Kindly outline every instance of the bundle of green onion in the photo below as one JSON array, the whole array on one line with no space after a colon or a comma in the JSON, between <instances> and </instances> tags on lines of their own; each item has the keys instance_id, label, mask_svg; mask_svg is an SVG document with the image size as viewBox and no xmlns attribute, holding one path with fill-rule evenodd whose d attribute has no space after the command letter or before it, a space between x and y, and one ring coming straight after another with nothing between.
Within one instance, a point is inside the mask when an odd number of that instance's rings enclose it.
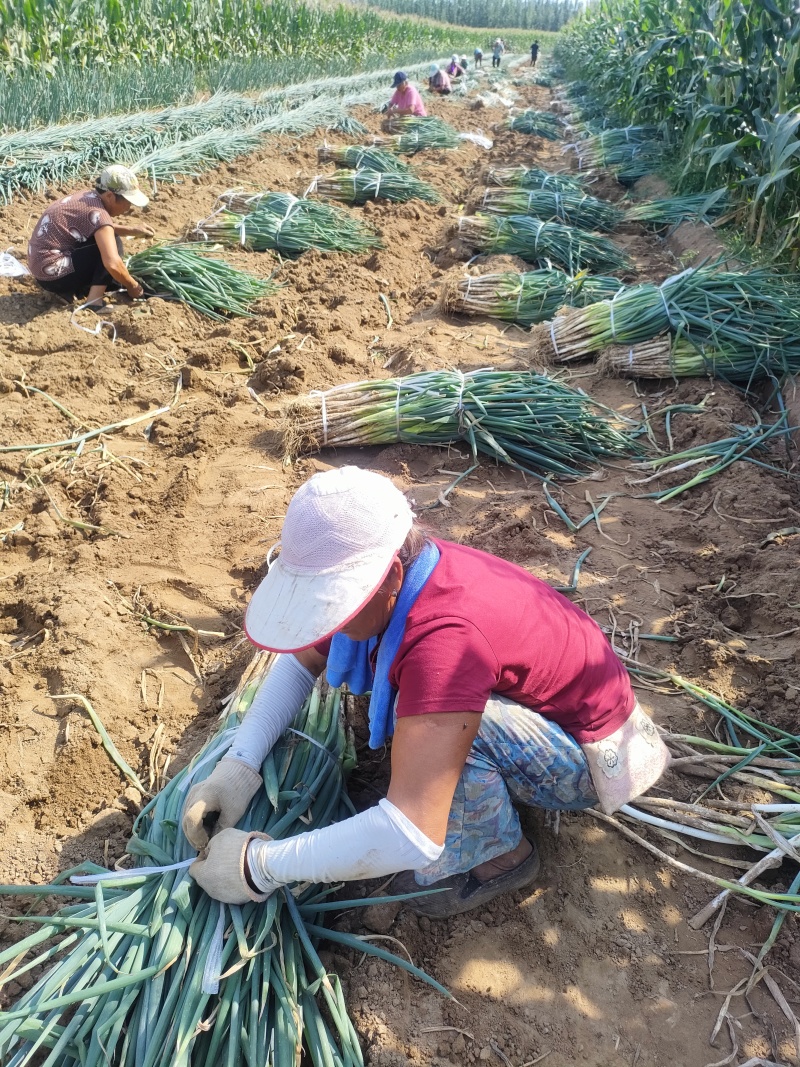
<instances>
[{"instance_id":1,"label":"bundle of green onion","mask_svg":"<svg viewBox=\"0 0 800 1067\"><path fill-rule=\"evenodd\" d=\"M563 122L552 112L545 112L529 109L520 114L512 117L507 122L508 128L516 132L540 136L552 140L558 140L562 135Z\"/></svg>"},{"instance_id":2,"label":"bundle of green onion","mask_svg":"<svg viewBox=\"0 0 800 1067\"><path fill-rule=\"evenodd\" d=\"M624 220L642 222L659 227L676 225L687 220L709 221L721 215L727 207L727 189L721 188L709 194L703 193L635 203L627 207Z\"/></svg>"},{"instance_id":3,"label":"bundle of green onion","mask_svg":"<svg viewBox=\"0 0 800 1067\"><path fill-rule=\"evenodd\" d=\"M529 262L547 266L554 262L574 275L585 268L607 269L623 271L630 269L630 261L621 248L605 237L562 224L546 222L523 215L491 217L477 215L459 218L459 231L462 237L474 247L484 252L517 255Z\"/></svg>"},{"instance_id":4,"label":"bundle of green onion","mask_svg":"<svg viewBox=\"0 0 800 1067\"><path fill-rule=\"evenodd\" d=\"M423 148L438 149L448 149L457 147L461 139L458 131L440 118L433 116L403 115L399 116L391 116L388 123L389 132L411 139L415 139L418 146L414 151L418 151ZM400 150L405 153L405 149Z\"/></svg>"},{"instance_id":5,"label":"bundle of green onion","mask_svg":"<svg viewBox=\"0 0 800 1067\"><path fill-rule=\"evenodd\" d=\"M0 887L2 893L36 898L71 897L77 900L51 917L27 914L23 921L38 923L38 930L0 955L4 981L13 980L46 962L50 968L0 1018L0 1062L17 1067L45 1063L50 1067L249 1067L266 1064L295 1067L305 1051L313 1067L361 1067L363 1059L336 974L326 973L315 946L327 933L320 925L325 912L342 905L325 903L319 886L307 885L276 893L264 904L226 906L208 897L186 873L194 853L181 831L181 812L189 786L206 778L230 745L235 729L263 681L271 656L259 653L223 711L221 728L192 762L141 810L128 846L134 866L110 872L91 863L63 874L51 885ZM331 689L323 699L318 686L295 722L267 758L262 769L264 782L239 825L241 829L262 829L278 840L337 820L351 811L343 786L344 771L355 762L339 710L340 691ZM336 940L388 959L388 954L350 935L331 931Z\"/></svg>"},{"instance_id":6,"label":"bundle of green onion","mask_svg":"<svg viewBox=\"0 0 800 1067\"><path fill-rule=\"evenodd\" d=\"M326 447L345 447L406 442L419 444L446 445L461 441L469 445L475 458L479 452L538 477L553 475L574 478L599 461L637 451L635 441L616 425L616 415L584 394L542 374L482 370L466 373L455 371L418 373L402 378L362 382L338 387L291 404L287 411L284 439L287 458Z\"/></svg>"},{"instance_id":7,"label":"bundle of green onion","mask_svg":"<svg viewBox=\"0 0 800 1067\"><path fill-rule=\"evenodd\" d=\"M487 170L484 180L487 185L505 188L542 189L551 189L562 192L567 191L582 192L584 185L584 181L581 177L561 173L553 174L541 168L535 167L516 166L491 168Z\"/></svg>"},{"instance_id":8,"label":"bundle of green onion","mask_svg":"<svg viewBox=\"0 0 800 1067\"><path fill-rule=\"evenodd\" d=\"M333 162L338 166L353 170L366 169L386 173L415 173L410 165L399 160L396 155L375 146L353 145L338 147L326 145L318 148L318 156L319 162Z\"/></svg>"},{"instance_id":9,"label":"bundle of green onion","mask_svg":"<svg viewBox=\"0 0 800 1067\"><path fill-rule=\"evenodd\" d=\"M623 128L601 129L594 131L588 125L585 129L587 136L570 146L577 153L581 169L607 168L613 170L619 181L632 182L655 170L663 159L663 143L659 141L659 133L656 127L631 125Z\"/></svg>"},{"instance_id":10,"label":"bundle of green onion","mask_svg":"<svg viewBox=\"0 0 800 1067\"><path fill-rule=\"evenodd\" d=\"M380 239L361 220L338 208L311 200L294 198L284 212L276 201L264 196L255 209L245 214L240 214L227 210L219 210L198 224L189 236L195 240L207 240L257 251L274 250L289 256L298 256L312 247L323 251L359 253L368 249L381 247Z\"/></svg>"},{"instance_id":11,"label":"bundle of green onion","mask_svg":"<svg viewBox=\"0 0 800 1067\"><path fill-rule=\"evenodd\" d=\"M545 220L557 220L582 229L611 231L617 227L623 219L623 213L612 204L579 191L542 189L524 190L500 187L487 189L482 200L482 208L494 215L528 215Z\"/></svg>"},{"instance_id":12,"label":"bundle of green onion","mask_svg":"<svg viewBox=\"0 0 800 1067\"><path fill-rule=\"evenodd\" d=\"M623 284L613 277L588 275L585 271L573 278L561 271L544 269L525 273L507 272L477 276L465 276L445 286L442 297L442 308L448 314L488 315L525 326L551 319L562 305L582 306L613 296Z\"/></svg>"},{"instance_id":13,"label":"bundle of green onion","mask_svg":"<svg viewBox=\"0 0 800 1067\"><path fill-rule=\"evenodd\" d=\"M429 184L412 173L386 173L364 169L355 171L339 170L332 175L316 177L308 190L322 196L353 204L363 204L368 200L384 199L395 202L405 202L416 199L435 204L441 202L441 198L436 190Z\"/></svg>"},{"instance_id":14,"label":"bundle of green onion","mask_svg":"<svg viewBox=\"0 0 800 1067\"><path fill-rule=\"evenodd\" d=\"M224 261L204 255L184 245L155 245L131 256L127 262L127 269L149 294L185 303L199 312L216 319L222 319L228 316L249 316L254 303L277 290L277 286L270 281L236 269Z\"/></svg>"},{"instance_id":15,"label":"bundle of green onion","mask_svg":"<svg viewBox=\"0 0 800 1067\"><path fill-rule=\"evenodd\" d=\"M664 334L647 341L629 345L615 345L604 349L598 359L598 370L613 376L651 378L670 378L711 376L739 382L747 382L753 378L753 360L752 353L731 348L723 350L710 345L696 344L689 337Z\"/></svg>"},{"instance_id":16,"label":"bundle of green onion","mask_svg":"<svg viewBox=\"0 0 800 1067\"><path fill-rule=\"evenodd\" d=\"M565 361L588 356L610 345L633 346L669 331L687 338L704 351L709 346L724 354L721 360L704 358L702 374L712 370L727 378L729 371L735 380L751 380L765 375L800 370L800 284L796 277L762 269L750 271L722 271L713 266L686 270L665 280L661 285L645 284L623 288L610 300L599 302L584 309L569 311L555 319L542 338L557 360Z\"/></svg>"}]
</instances>

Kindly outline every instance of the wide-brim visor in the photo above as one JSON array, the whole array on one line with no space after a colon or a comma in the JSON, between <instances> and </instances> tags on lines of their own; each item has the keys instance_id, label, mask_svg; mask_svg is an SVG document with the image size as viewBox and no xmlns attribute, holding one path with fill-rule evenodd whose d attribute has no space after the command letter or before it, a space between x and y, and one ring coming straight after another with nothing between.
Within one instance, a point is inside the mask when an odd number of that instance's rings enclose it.
<instances>
[{"instance_id":1,"label":"wide-brim visor","mask_svg":"<svg viewBox=\"0 0 800 1067\"><path fill-rule=\"evenodd\" d=\"M150 203L149 198L145 193L138 189L117 193L133 205L141 208L145 207Z\"/></svg>"},{"instance_id":2,"label":"wide-brim visor","mask_svg":"<svg viewBox=\"0 0 800 1067\"><path fill-rule=\"evenodd\" d=\"M269 651L288 653L301 651L323 641L337 632L358 614L384 581L396 556L387 561L385 555L378 558L371 556L351 564L347 569L306 575L294 573L277 558L255 592L246 611L244 626L248 638L256 645Z\"/></svg>"}]
</instances>

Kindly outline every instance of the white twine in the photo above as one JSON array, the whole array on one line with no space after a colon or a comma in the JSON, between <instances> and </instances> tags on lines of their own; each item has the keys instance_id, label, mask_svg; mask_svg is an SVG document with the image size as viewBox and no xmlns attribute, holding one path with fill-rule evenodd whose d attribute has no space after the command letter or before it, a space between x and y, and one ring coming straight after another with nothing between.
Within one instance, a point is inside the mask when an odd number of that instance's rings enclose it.
<instances>
[{"instance_id":1,"label":"white twine","mask_svg":"<svg viewBox=\"0 0 800 1067\"><path fill-rule=\"evenodd\" d=\"M376 181L375 182L375 191L374 198L378 200L382 176L383 176L382 172L378 172Z\"/></svg>"},{"instance_id":2,"label":"white twine","mask_svg":"<svg viewBox=\"0 0 800 1067\"><path fill-rule=\"evenodd\" d=\"M189 769L186 775L178 786L179 793L185 793L199 770L213 760L217 760L221 755L231 747L236 728L232 727L228 730L224 731L220 739L220 744L214 748L201 759L196 765ZM229 733L231 737L225 737Z\"/></svg>"},{"instance_id":3,"label":"white twine","mask_svg":"<svg viewBox=\"0 0 800 1067\"><path fill-rule=\"evenodd\" d=\"M634 360L634 351L632 347L628 351L628 368L632 367Z\"/></svg>"},{"instance_id":4,"label":"white twine","mask_svg":"<svg viewBox=\"0 0 800 1067\"><path fill-rule=\"evenodd\" d=\"M113 883L137 877L144 877L159 876L165 873L184 869L194 862L194 857L173 864L162 866L144 866L110 872L101 872L84 875L75 875L70 877L70 883L77 885L93 885L109 882Z\"/></svg>"},{"instance_id":5,"label":"white twine","mask_svg":"<svg viewBox=\"0 0 800 1067\"><path fill-rule=\"evenodd\" d=\"M616 336L614 320L613 302L614 302L613 298L609 302L609 312L610 322L611 338L613 342L616 342Z\"/></svg>"},{"instance_id":6,"label":"white twine","mask_svg":"<svg viewBox=\"0 0 800 1067\"><path fill-rule=\"evenodd\" d=\"M397 389L397 394L395 407L396 425L396 434L399 439L400 435L400 412L401 390L401 379L397 378L395 381Z\"/></svg>"},{"instance_id":7,"label":"white twine","mask_svg":"<svg viewBox=\"0 0 800 1067\"><path fill-rule=\"evenodd\" d=\"M246 216L241 219L237 227L238 228L240 237L240 244L242 248L246 247Z\"/></svg>"},{"instance_id":8,"label":"white twine","mask_svg":"<svg viewBox=\"0 0 800 1067\"><path fill-rule=\"evenodd\" d=\"M308 395L312 397L319 397L321 401L321 414L323 438L323 446L326 446L328 442L328 425L326 401L326 392L317 390L312 390Z\"/></svg>"},{"instance_id":9,"label":"white twine","mask_svg":"<svg viewBox=\"0 0 800 1067\"><path fill-rule=\"evenodd\" d=\"M554 195L554 199L555 213L556 217L561 217L560 211L561 199L559 192L555 190Z\"/></svg>"},{"instance_id":10,"label":"white twine","mask_svg":"<svg viewBox=\"0 0 800 1067\"><path fill-rule=\"evenodd\" d=\"M217 921L204 968L201 985L201 991L205 994L215 995L219 992L221 972L225 921L225 904L219 900L218 905L219 909Z\"/></svg>"}]
</instances>

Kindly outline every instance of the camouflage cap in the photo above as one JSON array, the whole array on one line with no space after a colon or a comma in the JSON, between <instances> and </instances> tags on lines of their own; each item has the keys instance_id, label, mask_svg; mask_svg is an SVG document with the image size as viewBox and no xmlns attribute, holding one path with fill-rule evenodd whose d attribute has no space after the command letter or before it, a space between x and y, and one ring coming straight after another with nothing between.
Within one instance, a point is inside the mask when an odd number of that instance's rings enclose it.
<instances>
[{"instance_id":1,"label":"camouflage cap","mask_svg":"<svg viewBox=\"0 0 800 1067\"><path fill-rule=\"evenodd\" d=\"M125 198L136 207L146 207L150 199L140 190L138 180L133 171L121 165L113 165L104 169L97 180L97 187L102 191L110 191Z\"/></svg>"}]
</instances>

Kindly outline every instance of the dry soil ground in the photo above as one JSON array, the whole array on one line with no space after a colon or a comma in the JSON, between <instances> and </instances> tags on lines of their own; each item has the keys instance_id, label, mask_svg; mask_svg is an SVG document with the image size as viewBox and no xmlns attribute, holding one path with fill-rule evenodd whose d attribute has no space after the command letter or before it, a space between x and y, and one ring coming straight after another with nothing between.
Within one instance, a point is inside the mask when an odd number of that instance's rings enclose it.
<instances>
[{"instance_id":1,"label":"dry soil ground","mask_svg":"<svg viewBox=\"0 0 800 1067\"><path fill-rule=\"evenodd\" d=\"M117 341L76 330L67 309L26 281L0 281L0 418L2 444L60 441L81 427L100 427L138 416L141 421L89 441L79 456L69 449L0 455L0 605L0 882L40 882L83 859L112 863L121 855L140 799L112 765L76 702L52 700L56 694L81 693L90 699L128 761L148 780L154 738L162 737L155 773L180 766L199 747L250 654L241 632L242 615L294 488L313 471L350 461L387 473L424 509L471 462L465 451L401 445L283 463L280 410L286 400L309 389L414 369L529 366L527 334L491 321L444 318L435 303L448 271L461 272L470 254L452 235L457 208L476 204L486 163L568 164L558 145L498 129L491 152L472 145L417 157L418 170L444 194L445 206L373 204L359 210L383 234L386 250L356 257L309 254L278 266L284 288L251 319L219 324L160 299L111 310ZM701 1066L759 1056L796 1063L793 1030L761 983L749 999L732 998L736 1057L725 1029L710 1048L709 1036L727 991L749 970L742 953L763 943L773 914L741 903L730 906L715 939L720 947L710 982L707 931L693 932L685 922L711 895L708 887L678 874L585 814L563 817L558 828L529 813L545 859L542 878L532 891L496 901L479 914L433 923L402 910L390 932L459 999L455 1005L383 964L336 957L371 1066L473 1063ZM800 525L796 481L743 463L664 507L635 497L623 469L562 489L561 502L575 518L587 513L586 495L622 491L603 512L603 523L570 535L548 506L538 482L485 462L439 506L423 513L436 533L498 553L559 584L567 581L578 554L591 545L575 598L627 649L635 632L676 635L678 643L641 642L640 659L674 668L765 717L796 729L800 692L798 537L764 541L771 532ZM254 156L159 190L144 218L166 240L209 212L218 193L232 185L302 192L316 172L317 137L272 140ZM717 381L644 384L598 378L590 365L572 369L577 384L632 418L677 400L707 399L706 414L674 418L675 446L726 436L729 423L753 421L741 394ZM661 724L691 732L714 730L713 715L681 696L644 690L639 695ZM667 243L641 231L624 235L642 278L662 278L678 267ZM505 117L501 107L477 108L473 98L436 101L432 110L463 130L490 129ZM792 916L771 953L775 977L796 1004L800 932ZM3 244L21 249L47 198L36 197L0 211ZM373 800L386 766L365 750L353 789L363 804ZM185 642L142 621L142 613L226 635ZM263 274L278 265L270 256L232 252L230 259ZM548 108L552 93L528 84L517 88L525 101ZM697 782L675 777L663 783L665 792L686 797ZM167 414L140 418L170 403L180 380L181 395ZM469 269L492 270L508 260L486 258ZM106 534L79 529L63 519L104 527ZM618 198L623 191L605 179L601 191ZM389 330L381 293L389 300L394 322ZM47 392L69 415L26 385ZM378 118L360 116L377 133Z\"/></svg>"}]
</instances>

